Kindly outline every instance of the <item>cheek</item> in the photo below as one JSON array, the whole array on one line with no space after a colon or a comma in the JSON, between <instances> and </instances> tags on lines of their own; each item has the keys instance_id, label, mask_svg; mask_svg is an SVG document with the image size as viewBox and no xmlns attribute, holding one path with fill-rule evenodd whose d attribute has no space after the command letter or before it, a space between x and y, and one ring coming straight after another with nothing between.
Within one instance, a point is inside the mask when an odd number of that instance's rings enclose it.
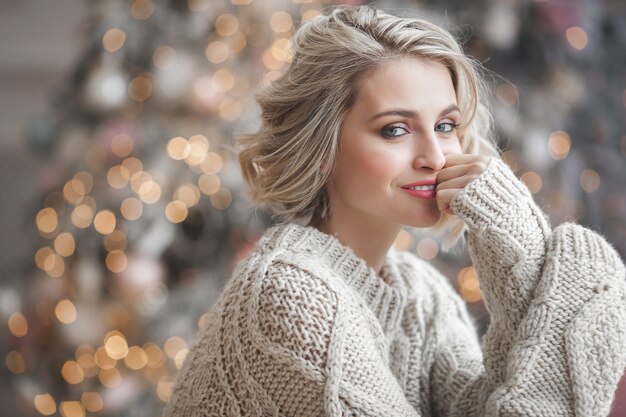
<instances>
[{"instance_id":1,"label":"cheek","mask_svg":"<svg viewBox=\"0 0 626 417\"><path fill-rule=\"evenodd\" d=\"M361 148L344 149L346 152L341 156L340 167L340 176L344 179L343 184L348 187L350 191L357 192L361 194L373 191L380 192L381 186L387 186L399 174L399 170L403 165L400 157L397 153L391 152L387 149L377 149L375 146L367 149Z\"/></svg>"}]
</instances>

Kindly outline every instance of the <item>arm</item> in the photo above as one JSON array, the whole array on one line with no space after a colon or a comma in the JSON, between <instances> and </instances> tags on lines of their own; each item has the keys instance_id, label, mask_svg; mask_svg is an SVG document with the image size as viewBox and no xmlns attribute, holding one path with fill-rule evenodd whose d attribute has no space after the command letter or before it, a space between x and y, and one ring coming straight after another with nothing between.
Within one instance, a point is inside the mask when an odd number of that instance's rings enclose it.
<instances>
[{"instance_id":1,"label":"arm","mask_svg":"<svg viewBox=\"0 0 626 417\"><path fill-rule=\"evenodd\" d=\"M362 312L346 297L344 288L332 288L332 282L327 282L291 265L275 264L269 266L261 285L252 289L251 304L246 307L254 321L241 345L245 350L246 366L257 391L267 393L266 401L275 405L284 415L293 416L347 415L370 416L417 416L417 412L411 407L385 361L378 338L374 337Z\"/></svg>"},{"instance_id":2,"label":"arm","mask_svg":"<svg viewBox=\"0 0 626 417\"><path fill-rule=\"evenodd\" d=\"M532 416L561 415L594 416L608 413L617 383L626 363L626 316L624 268L615 251L598 235L579 226L566 224L547 234L542 214L514 176L502 163L492 160L487 170L455 197L449 206L468 223L470 251L478 272L481 289L493 320L483 344L485 373L475 369L480 351L455 335L462 331L448 332L448 339L438 349L433 367L433 402L442 415ZM454 309L442 319L441 325L452 328L468 326L458 311L458 297L453 297ZM498 188L506 188L504 195L492 196ZM535 237L538 250L527 243ZM546 236L543 246L538 236Z\"/></svg>"}]
</instances>

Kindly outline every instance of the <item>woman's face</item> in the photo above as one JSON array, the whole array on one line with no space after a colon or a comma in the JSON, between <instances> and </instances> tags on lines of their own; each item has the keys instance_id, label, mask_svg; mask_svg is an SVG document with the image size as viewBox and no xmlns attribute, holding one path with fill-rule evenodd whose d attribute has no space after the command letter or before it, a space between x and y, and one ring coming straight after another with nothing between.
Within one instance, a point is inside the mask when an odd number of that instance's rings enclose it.
<instances>
[{"instance_id":1,"label":"woman's face","mask_svg":"<svg viewBox=\"0 0 626 417\"><path fill-rule=\"evenodd\" d=\"M378 68L362 79L355 103L345 117L340 134L340 147L333 173L328 185L328 190L334 222L345 220L364 227L372 222L384 222L415 227L431 227L438 221L441 215L435 200L435 181L438 171L444 167L447 155L462 152L455 126L460 120L455 92L449 72L442 64L406 56ZM408 188L415 183L419 184L415 191Z\"/></svg>"}]
</instances>

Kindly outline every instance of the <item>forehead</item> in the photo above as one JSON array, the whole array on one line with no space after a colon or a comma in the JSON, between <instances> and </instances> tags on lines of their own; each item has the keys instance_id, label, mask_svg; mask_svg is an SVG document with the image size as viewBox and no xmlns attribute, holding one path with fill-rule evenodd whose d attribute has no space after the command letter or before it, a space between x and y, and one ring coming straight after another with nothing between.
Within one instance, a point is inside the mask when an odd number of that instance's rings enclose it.
<instances>
[{"instance_id":1,"label":"forehead","mask_svg":"<svg viewBox=\"0 0 626 417\"><path fill-rule=\"evenodd\" d=\"M447 105L452 102L456 103L456 95L449 70L444 64L416 57L403 57L387 62L364 75L359 84L355 104L360 103L369 107L376 104L387 105L396 105L425 104L429 103L436 104L440 100Z\"/></svg>"}]
</instances>

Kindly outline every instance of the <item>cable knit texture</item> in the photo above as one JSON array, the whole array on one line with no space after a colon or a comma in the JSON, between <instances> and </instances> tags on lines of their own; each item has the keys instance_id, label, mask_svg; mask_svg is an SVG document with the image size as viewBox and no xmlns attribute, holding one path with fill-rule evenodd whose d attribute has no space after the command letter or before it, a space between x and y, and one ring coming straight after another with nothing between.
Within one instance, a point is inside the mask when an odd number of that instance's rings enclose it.
<instances>
[{"instance_id":1,"label":"cable knit texture","mask_svg":"<svg viewBox=\"0 0 626 417\"><path fill-rule=\"evenodd\" d=\"M210 312L208 322L188 354L163 417L224 416L607 416L616 387L626 364L626 293L624 265L615 251L599 234L569 222L551 230L545 214L537 207L527 189L501 161L493 158L486 170L451 200L451 209L469 225L468 244L491 321L481 346L465 305L444 276L411 253L390 250L379 275L337 239L313 228L287 223L269 228L249 256L240 262Z\"/></svg>"}]
</instances>

